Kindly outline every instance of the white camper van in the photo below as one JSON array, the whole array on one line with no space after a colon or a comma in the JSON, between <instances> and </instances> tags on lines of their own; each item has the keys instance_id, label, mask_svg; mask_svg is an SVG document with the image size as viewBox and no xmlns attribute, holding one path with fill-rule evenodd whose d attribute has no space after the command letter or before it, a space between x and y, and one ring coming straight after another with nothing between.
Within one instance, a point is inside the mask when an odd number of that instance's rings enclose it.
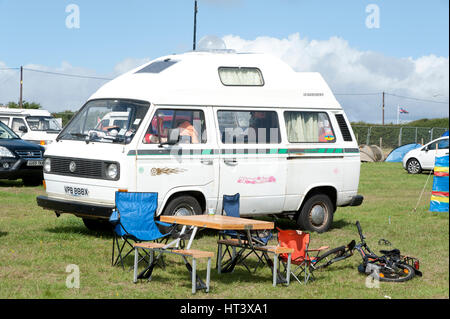
<instances>
[{"instance_id":1,"label":"white camper van","mask_svg":"<svg viewBox=\"0 0 450 319\"><path fill-rule=\"evenodd\" d=\"M160 58L127 73L106 84L94 94L48 148L45 154L44 171L47 195L37 198L38 205L59 214L70 213L82 218L88 227L109 217L114 206L116 192L158 192L158 215L202 214L211 209L221 213L223 195L241 194L240 216L250 216L278 214L295 218L301 228L321 232L330 228L337 206L361 205L363 198L357 194L360 171L360 156L357 143L344 111L319 73L296 73L285 63L269 55L222 52L192 52ZM116 115L122 120L118 124L110 120Z\"/></svg>"},{"instance_id":2,"label":"white camper van","mask_svg":"<svg viewBox=\"0 0 450 319\"><path fill-rule=\"evenodd\" d=\"M18 109L0 108L0 121L8 126L18 135L23 139L45 147L54 141L61 130L61 123L51 115L51 113L45 110L29 109Z\"/></svg>"}]
</instances>

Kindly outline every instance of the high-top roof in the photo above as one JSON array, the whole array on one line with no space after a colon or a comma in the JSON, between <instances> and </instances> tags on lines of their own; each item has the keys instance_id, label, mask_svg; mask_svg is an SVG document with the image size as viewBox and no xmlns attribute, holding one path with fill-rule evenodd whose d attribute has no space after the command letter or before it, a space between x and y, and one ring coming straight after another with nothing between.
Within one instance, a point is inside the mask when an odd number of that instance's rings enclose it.
<instances>
[{"instance_id":1,"label":"high-top roof","mask_svg":"<svg viewBox=\"0 0 450 319\"><path fill-rule=\"evenodd\" d=\"M90 99L109 98L125 98L149 101L157 105L201 105L246 107L244 106L267 107L295 107L318 108L341 108L325 81L319 73L309 72L296 72L289 66L278 58L266 54L219 52L204 52L198 51L175 55L171 55L159 58L128 72L102 86ZM264 81L264 86L227 86L222 83L218 71L222 67L244 67L256 68L261 71Z\"/></svg>"}]
</instances>

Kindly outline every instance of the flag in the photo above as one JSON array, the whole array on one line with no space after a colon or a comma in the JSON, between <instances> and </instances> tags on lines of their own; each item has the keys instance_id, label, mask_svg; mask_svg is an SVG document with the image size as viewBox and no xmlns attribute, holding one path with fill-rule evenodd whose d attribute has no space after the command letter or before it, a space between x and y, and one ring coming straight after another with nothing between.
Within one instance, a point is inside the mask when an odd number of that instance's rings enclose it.
<instances>
[{"instance_id":1,"label":"flag","mask_svg":"<svg viewBox=\"0 0 450 319\"><path fill-rule=\"evenodd\" d=\"M402 108L399 108L399 113L404 114L409 114L409 113L406 109Z\"/></svg>"}]
</instances>

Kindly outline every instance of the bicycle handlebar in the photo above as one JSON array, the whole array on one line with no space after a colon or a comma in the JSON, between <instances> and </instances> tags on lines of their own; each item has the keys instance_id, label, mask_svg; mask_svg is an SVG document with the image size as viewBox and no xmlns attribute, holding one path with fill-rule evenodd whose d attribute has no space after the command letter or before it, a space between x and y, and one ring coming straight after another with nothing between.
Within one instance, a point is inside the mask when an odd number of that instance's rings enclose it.
<instances>
[{"instance_id":1,"label":"bicycle handlebar","mask_svg":"<svg viewBox=\"0 0 450 319\"><path fill-rule=\"evenodd\" d=\"M356 221L356 225L360 236L361 242L364 242L364 234L363 236L362 231L359 221Z\"/></svg>"}]
</instances>

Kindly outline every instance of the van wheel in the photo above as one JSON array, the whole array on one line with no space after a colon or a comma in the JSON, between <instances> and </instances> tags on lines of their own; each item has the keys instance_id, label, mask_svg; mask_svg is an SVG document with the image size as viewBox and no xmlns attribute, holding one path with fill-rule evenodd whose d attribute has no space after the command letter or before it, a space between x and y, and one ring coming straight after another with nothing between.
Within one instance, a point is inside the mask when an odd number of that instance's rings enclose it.
<instances>
[{"instance_id":1,"label":"van wheel","mask_svg":"<svg viewBox=\"0 0 450 319\"><path fill-rule=\"evenodd\" d=\"M327 231L331 226L333 219L334 207L330 199L327 195L319 194L314 195L307 200L303 206L299 214L297 219L297 223L300 228L304 230L312 231L320 233Z\"/></svg>"},{"instance_id":2,"label":"van wheel","mask_svg":"<svg viewBox=\"0 0 450 319\"><path fill-rule=\"evenodd\" d=\"M420 163L417 159L413 158L412 158L407 161L406 168L409 174L419 174L423 171L422 170Z\"/></svg>"},{"instance_id":3,"label":"van wheel","mask_svg":"<svg viewBox=\"0 0 450 319\"><path fill-rule=\"evenodd\" d=\"M200 205L196 199L191 196L187 196L183 195L175 198L168 203L163 211L162 215L171 216L185 216L198 215L202 214L202 210ZM170 227L159 226L162 233L166 233L166 232L170 231ZM178 226L175 232L180 232L182 227L183 226Z\"/></svg>"}]
</instances>

